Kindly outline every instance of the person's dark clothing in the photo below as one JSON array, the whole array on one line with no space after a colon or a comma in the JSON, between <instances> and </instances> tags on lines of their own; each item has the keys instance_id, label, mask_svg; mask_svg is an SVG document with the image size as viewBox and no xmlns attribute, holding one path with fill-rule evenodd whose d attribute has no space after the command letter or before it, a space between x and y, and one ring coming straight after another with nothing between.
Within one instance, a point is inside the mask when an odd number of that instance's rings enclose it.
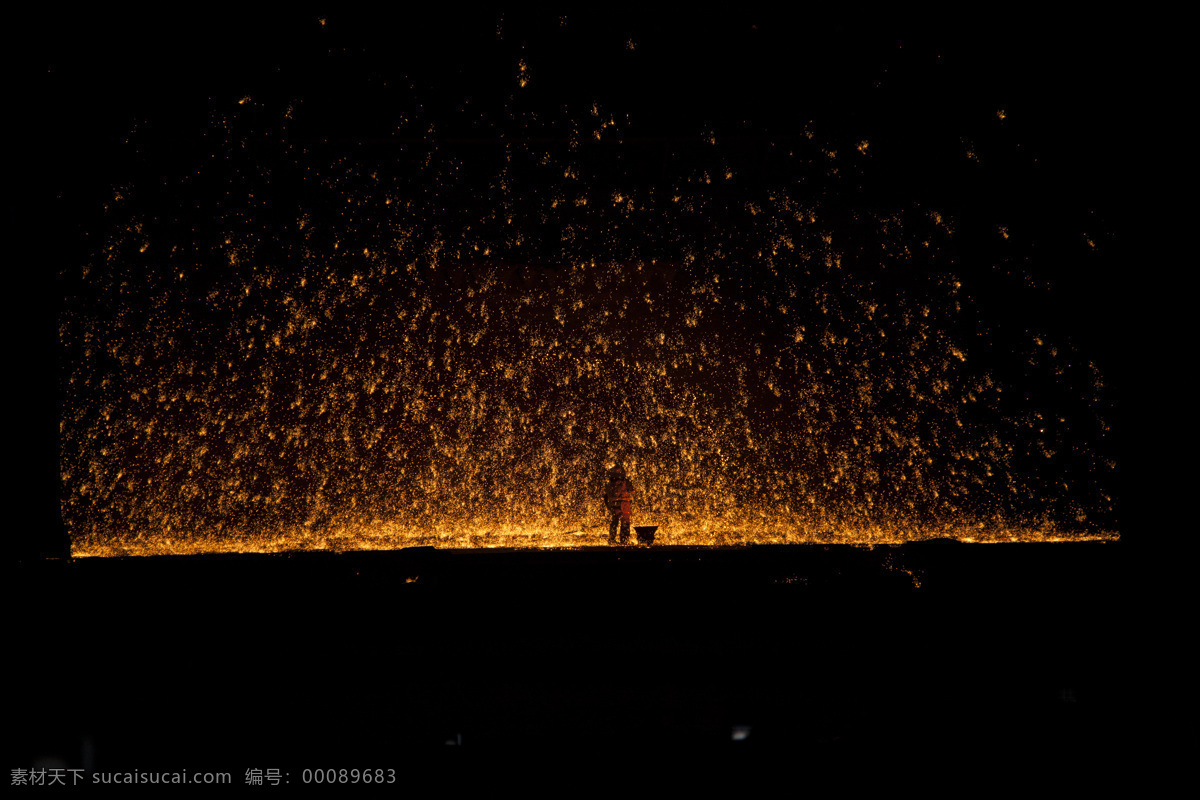
<instances>
[{"instance_id":1,"label":"person's dark clothing","mask_svg":"<svg viewBox=\"0 0 1200 800\"><path fill-rule=\"evenodd\" d=\"M632 482L622 475L612 475L605 490L604 499L611 516L609 530L609 543L616 543L619 528L620 543L624 544L629 541L630 535L632 500L635 490Z\"/></svg>"}]
</instances>

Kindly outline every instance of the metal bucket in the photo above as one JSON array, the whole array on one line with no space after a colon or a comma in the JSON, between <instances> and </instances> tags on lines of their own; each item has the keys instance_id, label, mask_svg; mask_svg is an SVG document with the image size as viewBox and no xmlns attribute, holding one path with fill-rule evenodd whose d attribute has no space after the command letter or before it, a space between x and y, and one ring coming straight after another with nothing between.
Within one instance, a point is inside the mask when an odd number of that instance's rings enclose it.
<instances>
[{"instance_id":1,"label":"metal bucket","mask_svg":"<svg viewBox=\"0 0 1200 800\"><path fill-rule=\"evenodd\" d=\"M634 526L638 544L648 546L653 544L654 535L657 530L658 526Z\"/></svg>"}]
</instances>

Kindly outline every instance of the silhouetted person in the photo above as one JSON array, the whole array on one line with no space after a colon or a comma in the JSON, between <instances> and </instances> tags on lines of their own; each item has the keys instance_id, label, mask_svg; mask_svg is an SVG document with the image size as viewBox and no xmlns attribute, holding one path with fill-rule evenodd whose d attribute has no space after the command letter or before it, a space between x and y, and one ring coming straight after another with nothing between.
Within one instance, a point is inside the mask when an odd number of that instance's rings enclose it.
<instances>
[{"instance_id":1,"label":"silhouetted person","mask_svg":"<svg viewBox=\"0 0 1200 800\"><path fill-rule=\"evenodd\" d=\"M618 527L620 532L620 544L628 544L630 536L632 497L636 493L633 484L628 479L623 468L618 465L609 470L609 480L604 493L604 501L610 515L608 544L617 544Z\"/></svg>"}]
</instances>

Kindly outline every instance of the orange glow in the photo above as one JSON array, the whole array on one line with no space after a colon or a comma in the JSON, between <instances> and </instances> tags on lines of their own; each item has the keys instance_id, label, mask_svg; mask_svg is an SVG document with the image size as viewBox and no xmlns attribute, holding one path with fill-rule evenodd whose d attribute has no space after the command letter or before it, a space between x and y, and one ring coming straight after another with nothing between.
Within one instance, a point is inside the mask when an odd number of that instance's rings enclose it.
<instances>
[{"instance_id":1,"label":"orange glow","mask_svg":"<svg viewBox=\"0 0 1200 800\"><path fill-rule=\"evenodd\" d=\"M486 527L450 526L422 531L389 522L372 527L338 527L319 534L303 528L266 536L145 535L126 539L111 537L78 543L71 549L74 557L189 555L207 553L275 553L305 551L389 550L417 546L434 546L438 548L492 548L573 549L585 547L607 547L607 531L593 523L589 530L529 527L515 525ZM653 546L725 547L764 544L849 544L865 546L891 545L934 538L948 538L970 543L982 543L1111 541L1119 538L1115 532L1074 533L1045 529L1018 529L988 526L948 527L924 530L834 527L819 530L794 527L774 527L762 521L748 526L735 520L718 519L701 521L682 521L658 527Z\"/></svg>"},{"instance_id":2,"label":"orange glow","mask_svg":"<svg viewBox=\"0 0 1200 800\"><path fill-rule=\"evenodd\" d=\"M599 157L576 150L623 134L614 116L599 107L565 121L571 149L532 136L506 141L489 174L464 184L461 160L429 129L405 122L396 152L374 164L339 154L324 161L259 122L263 104L244 97L213 123L210 158L195 171L223 191L207 196L179 180L174 211L136 207L136 194L117 190L101 255L74 277L89 290L63 316L62 510L77 556L374 549L410 546L559 548L601 545L606 538L600 502L605 467L620 461L639 488L633 523L659 526L656 544L710 546L761 543L891 543L941 537L977 542L1109 539L1110 498L1094 478L1113 468L1098 452L1103 421L1021 406L1011 386L983 365L969 281L958 275L951 214L917 207L855 212L851 233L817 193L736 185L744 171L721 151L715 131L702 131L661 185L600 180ZM822 175L836 189L844 161L869 165L867 139L822 143L810 125L796 169ZM1030 332L1010 361L1064 387L1073 356ZM1100 407L1099 374L1075 394L1086 409ZM1095 469L1057 470L1064 453ZM549 221L562 229L561 241L542 230ZM523 59L516 66L522 87L530 74Z\"/></svg>"}]
</instances>

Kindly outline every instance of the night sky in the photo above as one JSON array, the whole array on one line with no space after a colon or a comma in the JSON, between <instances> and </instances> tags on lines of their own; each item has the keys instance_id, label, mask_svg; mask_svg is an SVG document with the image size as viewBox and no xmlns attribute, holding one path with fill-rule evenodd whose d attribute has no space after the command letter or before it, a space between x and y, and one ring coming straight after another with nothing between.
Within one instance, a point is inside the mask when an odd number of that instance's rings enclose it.
<instances>
[{"instance_id":1,"label":"night sky","mask_svg":"<svg viewBox=\"0 0 1200 800\"><path fill-rule=\"evenodd\" d=\"M505 13L220 13L174 11L90 13L64 20L34 19L11 35L26 40L34 90L29 120L50 230L39 255L54 283L55 318L87 295L78 267L96 257L113 188L187 171L204 154L211 117L245 96L272 115L299 101L289 136L319 151L385 162L427 123L464 164L470 186L472 163L485 163L497 137L562 138L553 119L584 115L596 103L613 119L619 134L595 149L591 191L665 181L671 153L685 153L704 137L716 136L735 175L722 190L739 199L779 181L777 152L816 140L845 153L869 142L839 176L813 175L806 189L852 231L854 212L903 206L935 209L956 220L953 259L968 292L994 321L998 349L1009 332L1036 330L1095 363L1105 377L1104 401L1115 441L1104 446L1114 455L1127 445L1122 425L1141 317L1129 314L1131 284L1140 273L1134 219L1145 135L1142 26L1126 20L1032 20L1028 18L856 18L740 10L710 17L675 12ZM555 261L560 228L531 223L533 244L495 253L498 260ZM669 244L637 255L677 260ZM1127 523L1118 487L1117 529Z\"/></svg>"}]
</instances>

